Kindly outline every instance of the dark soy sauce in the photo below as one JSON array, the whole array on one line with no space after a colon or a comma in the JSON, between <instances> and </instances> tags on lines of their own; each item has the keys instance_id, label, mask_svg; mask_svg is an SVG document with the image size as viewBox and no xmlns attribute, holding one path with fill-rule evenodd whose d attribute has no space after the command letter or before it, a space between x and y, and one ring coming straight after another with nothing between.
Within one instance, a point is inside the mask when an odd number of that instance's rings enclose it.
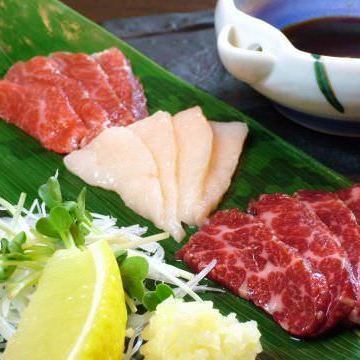
<instances>
[{"instance_id":1,"label":"dark soy sauce","mask_svg":"<svg viewBox=\"0 0 360 360\"><path fill-rule=\"evenodd\" d=\"M282 30L296 48L308 52L315 54L342 57L351 57L360 58L360 18L354 17L327 17L325 18L319 18L299 23L286 27Z\"/></svg>"}]
</instances>

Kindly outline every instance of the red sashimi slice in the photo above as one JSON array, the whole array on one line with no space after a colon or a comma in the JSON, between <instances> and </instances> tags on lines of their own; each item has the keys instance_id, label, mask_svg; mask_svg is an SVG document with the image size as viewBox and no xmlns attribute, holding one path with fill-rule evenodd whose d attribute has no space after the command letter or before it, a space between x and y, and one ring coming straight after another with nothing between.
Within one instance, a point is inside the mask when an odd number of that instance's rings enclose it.
<instances>
[{"instance_id":1,"label":"red sashimi slice","mask_svg":"<svg viewBox=\"0 0 360 360\"><path fill-rule=\"evenodd\" d=\"M109 81L118 97L121 99L125 107L132 112L133 115L136 120L142 119L148 116L145 97L143 88L140 82L134 75L129 62L120 50L116 48L112 48L99 53L93 54L93 58L98 62L108 77Z\"/></svg>"},{"instance_id":2,"label":"red sashimi slice","mask_svg":"<svg viewBox=\"0 0 360 360\"><path fill-rule=\"evenodd\" d=\"M360 227L357 223L354 215L351 211L339 197L336 193L329 193L321 191L309 190L301 190L296 195L297 198L311 208L328 227L338 238L349 259L355 278L355 282L357 290L357 301L355 306L349 316L349 320L360 325L360 299L359 284L360 248Z\"/></svg>"},{"instance_id":3,"label":"red sashimi slice","mask_svg":"<svg viewBox=\"0 0 360 360\"><path fill-rule=\"evenodd\" d=\"M6 75L6 79L22 85L34 85L53 86L57 87L64 92L74 110L89 130L89 135L85 142L89 141L110 124L106 112L96 103L89 98L89 94L83 87L80 82L65 76L60 72L58 64L54 59L38 56L26 62L19 62L12 66Z\"/></svg>"},{"instance_id":4,"label":"red sashimi slice","mask_svg":"<svg viewBox=\"0 0 360 360\"><path fill-rule=\"evenodd\" d=\"M340 190L338 193L339 196L345 203L354 214L356 218L358 223L360 224L360 184L354 184L351 188Z\"/></svg>"},{"instance_id":5,"label":"red sashimi slice","mask_svg":"<svg viewBox=\"0 0 360 360\"><path fill-rule=\"evenodd\" d=\"M125 125L133 122L134 120L132 114L122 103L115 93L110 84L107 76L100 66L91 56L81 53L75 54L59 52L52 54L52 58L56 60L63 74L75 80L79 81L88 92L91 99L100 105L107 113L112 125L117 126Z\"/></svg>"},{"instance_id":6,"label":"red sashimi slice","mask_svg":"<svg viewBox=\"0 0 360 360\"><path fill-rule=\"evenodd\" d=\"M327 313L327 321L321 331L328 329L332 327L341 320L346 318L355 305L355 300L356 296L354 292L352 281L354 279L351 268L344 250L340 245L337 238L312 210L295 198L280 194L274 194L270 195L262 195L258 201L251 204L250 209L252 213L256 214L258 218L262 220L267 227L272 230L277 238L298 250L304 257L310 261L314 269L324 274L328 283L331 296L331 300Z\"/></svg>"},{"instance_id":7,"label":"red sashimi slice","mask_svg":"<svg viewBox=\"0 0 360 360\"><path fill-rule=\"evenodd\" d=\"M249 300L273 316L274 320L280 324L284 329L297 336L304 337L311 336L318 333L324 322L329 300L327 283L323 275L312 271L310 263L301 256L297 251L276 239L269 229L259 220L251 215L242 213L235 209L218 212L201 228L177 254L178 258L182 260L195 271L199 272L214 259L218 262L209 274L209 278L225 286L237 295Z\"/></svg>"},{"instance_id":8,"label":"red sashimi slice","mask_svg":"<svg viewBox=\"0 0 360 360\"><path fill-rule=\"evenodd\" d=\"M35 85L29 88L3 79L0 83L0 116L9 122L14 124L32 136L36 138L48 149L60 153L68 153L78 148L83 138L87 136L88 131L83 124L70 105L65 95L57 87L47 87Z\"/></svg>"}]
</instances>

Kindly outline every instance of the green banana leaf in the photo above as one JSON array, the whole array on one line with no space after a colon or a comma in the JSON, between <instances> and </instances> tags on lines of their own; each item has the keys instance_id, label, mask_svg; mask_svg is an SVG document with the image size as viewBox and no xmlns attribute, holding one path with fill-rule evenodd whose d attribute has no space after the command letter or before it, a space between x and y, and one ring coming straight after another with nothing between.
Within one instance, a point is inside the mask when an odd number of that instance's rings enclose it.
<instances>
[{"instance_id":1,"label":"green banana leaf","mask_svg":"<svg viewBox=\"0 0 360 360\"><path fill-rule=\"evenodd\" d=\"M160 109L174 113L194 105L200 105L209 118L219 121L246 121L250 128L250 134L240 166L231 186L220 208L238 207L244 210L249 200L264 192L269 193L279 191L290 193L300 188L313 188L331 190L350 185L348 180L330 170L269 132L254 121L235 109L182 81L166 71L119 39L56 0L0 0L0 71L3 75L14 62L28 59L36 55L46 55L54 51L95 52L114 46L119 47L131 61L135 72L143 82L148 100L150 113ZM235 312L240 320L254 319L258 322L262 335L263 353L259 359L305 359L323 360L360 359L360 339L354 330L341 327L323 337L312 340L299 340L292 337L280 328L270 317L250 303L227 292L218 294L210 293L204 294L203 298L212 300L222 313ZM74 197L84 185L80 179L67 172L63 165L61 156L43 149L36 141L13 126L0 121L0 195L11 201L17 201L20 192L27 192L29 202L37 196L37 188L58 169L66 197ZM116 194L96 188L89 187L88 202L90 210L115 216L121 225L139 224L149 227L149 234L157 231L153 225L127 208ZM164 242L168 261L179 266L184 266L175 261L173 255L180 246L170 239Z\"/></svg>"}]
</instances>

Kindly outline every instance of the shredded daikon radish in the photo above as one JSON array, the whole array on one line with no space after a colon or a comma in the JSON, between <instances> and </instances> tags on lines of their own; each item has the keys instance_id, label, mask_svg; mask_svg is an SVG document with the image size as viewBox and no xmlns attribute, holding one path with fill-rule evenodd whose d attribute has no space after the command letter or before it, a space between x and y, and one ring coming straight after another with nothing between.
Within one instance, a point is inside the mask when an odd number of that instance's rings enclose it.
<instances>
[{"instance_id":1,"label":"shredded daikon radish","mask_svg":"<svg viewBox=\"0 0 360 360\"><path fill-rule=\"evenodd\" d=\"M191 279L190 279L186 285L191 289L195 289L194 288L202 279L206 277L209 272L215 267L217 262L216 260L212 260L209 264ZM178 297L182 297L185 296L185 292L180 288L176 289L175 288L175 292Z\"/></svg>"},{"instance_id":2,"label":"shredded daikon radish","mask_svg":"<svg viewBox=\"0 0 360 360\"><path fill-rule=\"evenodd\" d=\"M219 288L211 287L204 285L200 285L198 286L193 286L192 289L196 292L208 292L206 291L217 292L223 293L226 291L223 289Z\"/></svg>"}]
</instances>

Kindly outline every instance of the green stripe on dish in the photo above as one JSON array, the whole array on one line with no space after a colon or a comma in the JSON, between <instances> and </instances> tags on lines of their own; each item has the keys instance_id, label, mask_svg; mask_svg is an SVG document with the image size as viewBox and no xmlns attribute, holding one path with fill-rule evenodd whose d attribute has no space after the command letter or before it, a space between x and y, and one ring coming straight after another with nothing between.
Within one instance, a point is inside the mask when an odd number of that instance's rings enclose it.
<instances>
[{"instance_id":1,"label":"green stripe on dish","mask_svg":"<svg viewBox=\"0 0 360 360\"><path fill-rule=\"evenodd\" d=\"M327 72L325 65L321 60L321 56L316 54L311 55L317 60L314 62L314 66L317 83L321 91L326 99L338 112L342 113L346 112L343 106L337 98L329 78Z\"/></svg>"},{"instance_id":2,"label":"green stripe on dish","mask_svg":"<svg viewBox=\"0 0 360 360\"><path fill-rule=\"evenodd\" d=\"M342 113L346 112L343 106L337 98L329 78L327 72L325 65L321 60L321 56L316 54L311 55L317 60L314 62L314 66L316 77L317 83L321 91L326 99L338 112Z\"/></svg>"}]
</instances>

